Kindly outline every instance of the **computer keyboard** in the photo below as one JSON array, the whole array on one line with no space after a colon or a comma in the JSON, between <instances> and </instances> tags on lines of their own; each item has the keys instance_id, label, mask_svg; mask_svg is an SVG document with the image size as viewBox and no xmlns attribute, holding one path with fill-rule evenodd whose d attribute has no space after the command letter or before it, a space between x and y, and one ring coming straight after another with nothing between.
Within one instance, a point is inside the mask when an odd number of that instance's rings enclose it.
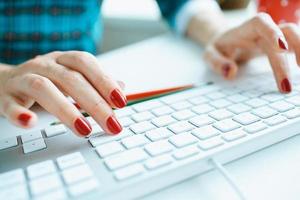
<instances>
[{"instance_id":1,"label":"computer keyboard","mask_svg":"<svg viewBox=\"0 0 300 200\"><path fill-rule=\"evenodd\" d=\"M62 124L47 127L43 130L33 132L17 137L8 138L0 141L0 199L66 199L70 198L89 199L101 198L110 199L130 199L143 196L157 190L212 169L208 161L211 158L217 158L221 163L226 163L298 134L300 130L300 88L299 81L295 81L293 92L286 95L278 94L274 80L261 75L245 80L234 86L220 83L211 83L192 89L135 104L115 111L117 116L124 128L121 134L114 136L106 134L91 117L87 117L93 128L93 135L87 139L77 138Z\"/></svg>"}]
</instances>

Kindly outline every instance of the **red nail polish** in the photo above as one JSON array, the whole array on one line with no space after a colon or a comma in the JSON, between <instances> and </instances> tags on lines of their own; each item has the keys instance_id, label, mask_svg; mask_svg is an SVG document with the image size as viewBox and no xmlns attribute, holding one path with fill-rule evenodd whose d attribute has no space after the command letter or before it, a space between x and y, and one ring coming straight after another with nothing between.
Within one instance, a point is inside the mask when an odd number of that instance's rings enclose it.
<instances>
[{"instance_id":1,"label":"red nail polish","mask_svg":"<svg viewBox=\"0 0 300 200\"><path fill-rule=\"evenodd\" d=\"M122 131L122 127L115 117L114 116L110 116L107 120L106 124L108 128L113 134L117 134L121 132Z\"/></svg>"},{"instance_id":2,"label":"red nail polish","mask_svg":"<svg viewBox=\"0 0 300 200\"><path fill-rule=\"evenodd\" d=\"M291 92L291 86L290 81L286 78L282 80L281 85L283 91L287 93Z\"/></svg>"},{"instance_id":3,"label":"red nail polish","mask_svg":"<svg viewBox=\"0 0 300 200\"><path fill-rule=\"evenodd\" d=\"M222 72L224 77L228 77L230 72L231 67L230 66L229 64L225 64L222 68Z\"/></svg>"},{"instance_id":4,"label":"red nail polish","mask_svg":"<svg viewBox=\"0 0 300 200\"><path fill-rule=\"evenodd\" d=\"M18 118L19 121L23 126L27 126L31 118L31 115L30 115L26 113L23 113L19 115Z\"/></svg>"},{"instance_id":5,"label":"red nail polish","mask_svg":"<svg viewBox=\"0 0 300 200\"><path fill-rule=\"evenodd\" d=\"M79 133L83 136L87 136L91 133L92 129L91 125L83 118L77 118L74 123L74 126Z\"/></svg>"},{"instance_id":6,"label":"red nail polish","mask_svg":"<svg viewBox=\"0 0 300 200\"><path fill-rule=\"evenodd\" d=\"M126 106L127 102L126 96L125 98L118 89L116 89L112 91L110 96L111 100L118 108L122 108Z\"/></svg>"},{"instance_id":7,"label":"red nail polish","mask_svg":"<svg viewBox=\"0 0 300 200\"><path fill-rule=\"evenodd\" d=\"M74 102L73 104L77 109L81 109L80 105L78 103Z\"/></svg>"},{"instance_id":8,"label":"red nail polish","mask_svg":"<svg viewBox=\"0 0 300 200\"><path fill-rule=\"evenodd\" d=\"M279 47L284 50L288 50L288 48L286 44L285 45L285 41L284 43L283 41L280 37L278 40Z\"/></svg>"}]
</instances>

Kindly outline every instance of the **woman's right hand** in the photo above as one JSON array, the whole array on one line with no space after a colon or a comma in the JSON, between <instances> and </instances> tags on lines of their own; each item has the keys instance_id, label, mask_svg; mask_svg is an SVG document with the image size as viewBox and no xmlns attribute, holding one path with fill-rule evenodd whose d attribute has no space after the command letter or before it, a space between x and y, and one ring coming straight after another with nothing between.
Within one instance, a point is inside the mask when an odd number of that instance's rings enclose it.
<instances>
[{"instance_id":1,"label":"woman's right hand","mask_svg":"<svg viewBox=\"0 0 300 200\"><path fill-rule=\"evenodd\" d=\"M6 69L0 72L0 113L16 125L23 128L29 128L34 126L37 120L37 115L29 109L36 101L49 112L54 115L65 124L79 136L84 137L89 136L92 130L91 126L85 119L78 109L67 99L65 95L70 96L102 127L105 132L113 134L119 134L123 129L114 114L112 108L121 108L127 105L126 97L118 83L114 81L107 75L103 71L97 59L92 55L86 52L76 51L67 51L65 52L54 52L36 57L14 68Z\"/></svg>"}]
</instances>

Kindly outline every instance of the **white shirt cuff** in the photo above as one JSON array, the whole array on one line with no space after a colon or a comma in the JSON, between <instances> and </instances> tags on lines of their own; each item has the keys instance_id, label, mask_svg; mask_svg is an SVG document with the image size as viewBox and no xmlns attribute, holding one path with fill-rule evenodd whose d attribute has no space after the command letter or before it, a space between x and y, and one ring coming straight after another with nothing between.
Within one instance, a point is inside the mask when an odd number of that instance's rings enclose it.
<instances>
[{"instance_id":1,"label":"white shirt cuff","mask_svg":"<svg viewBox=\"0 0 300 200\"><path fill-rule=\"evenodd\" d=\"M200 10L204 10L202 9L205 8L205 10L212 9L217 11L218 13L220 10L220 8L216 1L212 0L190 0L180 9L176 15L175 22L175 30L178 35L183 35L186 33L187 27L191 18L197 14L199 14Z\"/></svg>"}]
</instances>

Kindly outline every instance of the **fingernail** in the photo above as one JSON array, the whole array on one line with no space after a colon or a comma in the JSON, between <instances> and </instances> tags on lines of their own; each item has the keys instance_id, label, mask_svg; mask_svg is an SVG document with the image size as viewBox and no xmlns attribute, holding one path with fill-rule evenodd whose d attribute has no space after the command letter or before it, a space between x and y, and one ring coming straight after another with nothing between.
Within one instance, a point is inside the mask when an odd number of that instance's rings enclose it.
<instances>
[{"instance_id":1,"label":"fingernail","mask_svg":"<svg viewBox=\"0 0 300 200\"><path fill-rule=\"evenodd\" d=\"M81 108L79 104L75 102L75 103L72 104L78 109L82 109Z\"/></svg>"},{"instance_id":2,"label":"fingernail","mask_svg":"<svg viewBox=\"0 0 300 200\"><path fill-rule=\"evenodd\" d=\"M127 102L126 96L125 98L118 89L116 89L112 91L110 96L111 100L118 108L122 108L126 106Z\"/></svg>"},{"instance_id":3,"label":"fingernail","mask_svg":"<svg viewBox=\"0 0 300 200\"><path fill-rule=\"evenodd\" d=\"M115 117L114 116L110 116L107 120L106 124L108 128L111 132L111 133L116 134L120 133L122 131L122 127Z\"/></svg>"},{"instance_id":4,"label":"fingernail","mask_svg":"<svg viewBox=\"0 0 300 200\"><path fill-rule=\"evenodd\" d=\"M31 118L31 115L30 115L26 113L23 113L19 115L18 118L19 121L23 126L27 126Z\"/></svg>"},{"instance_id":5,"label":"fingernail","mask_svg":"<svg viewBox=\"0 0 300 200\"><path fill-rule=\"evenodd\" d=\"M291 92L291 86L290 81L286 78L282 80L281 85L283 91L287 93Z\"/></svg>"},{"instance_id":6,"label":"fingernail","mask_svg":"<svg viewBox=\"0 0 300 200\"><path fill-rule=\"evenodd\" d=\"M231 68L229 64L225 64L224 66L223 64L222 71L224 77L228 77L230 72L230 68Z\"/></svg>"},{"instance_id":7,"label":"fingernail","mask_svg":"<svg viewBox=\"0 0 300 200\"><path fill-rule=\"evenodd\" d=\"M288 50L287 44L280 38L278 40L279 47L284 50Z\"/></svg>"},{"instance_id":8,"label":"fingernail","mask_svg":"<svg viewBox=\"0 0 300 200\"><path fill-rule=\"evenodd\" d=\"M74 123L74 125L76 129L81 135L85 137L86 136L87 136L91 133L92 129L91 125L83 118L77 118Z\"/></svg>"}]
</instances>

